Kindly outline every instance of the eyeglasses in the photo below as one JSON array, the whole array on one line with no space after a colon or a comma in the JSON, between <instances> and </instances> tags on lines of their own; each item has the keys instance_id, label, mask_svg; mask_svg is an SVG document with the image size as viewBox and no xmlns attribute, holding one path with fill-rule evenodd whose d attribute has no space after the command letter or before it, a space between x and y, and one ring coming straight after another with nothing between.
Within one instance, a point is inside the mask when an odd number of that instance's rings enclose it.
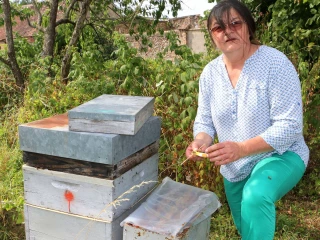
<instances>
[{"instance_id":1,"label":"eyeglasses","mask_svg":"<svg viewBox=\"0 0 320 240\"><path fill-rule=\"evenodd\" d=\"M220 26L216 26L210 29L210 32L215 35L216 35L225 31L228 26L230 30L235 31L241 29L243 23L245 23L245 21L237 20L238 21L234 21L228 24L227 25L226 23L224 28Z\"/></svg>"}]
</instances>

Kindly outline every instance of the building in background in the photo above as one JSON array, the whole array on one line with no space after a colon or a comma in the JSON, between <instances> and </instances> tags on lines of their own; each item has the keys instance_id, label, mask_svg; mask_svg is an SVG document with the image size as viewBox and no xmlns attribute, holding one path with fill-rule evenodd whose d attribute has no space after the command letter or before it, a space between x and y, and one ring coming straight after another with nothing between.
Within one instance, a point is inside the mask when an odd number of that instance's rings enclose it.
<instances>
[{"instance_id":1,"label":"building in background","mask_svg":"<svg viewBox=\"0 0 320 240\"><path fill-rule=\"evenodd\" d=\"M149 40L152 42L152 47L149 47L147 52L141 52L141 56L149 58L153 58L156 57L157 53L161 52L169 45L169 41L165 37L166 33L170 31L174 31L178 35L181 45L186 45L195 53L203 53L207 52L205 44L205 35L204 37L205 23L201 22L201 15L191 15L188 16L173 18L167 20L163 20L159 22L158 27L164 31L164 34L156 33L155 35L151 36ZM118 32L125 35L128 42L131 42L132 46L138 49L142 47L140 41L136 41L134 36L130 36L127 29L124 25L120 25L116 28ZM165 57L171 59L176 55L172 52L169 52Z\"/></svg>"}]
</instances>

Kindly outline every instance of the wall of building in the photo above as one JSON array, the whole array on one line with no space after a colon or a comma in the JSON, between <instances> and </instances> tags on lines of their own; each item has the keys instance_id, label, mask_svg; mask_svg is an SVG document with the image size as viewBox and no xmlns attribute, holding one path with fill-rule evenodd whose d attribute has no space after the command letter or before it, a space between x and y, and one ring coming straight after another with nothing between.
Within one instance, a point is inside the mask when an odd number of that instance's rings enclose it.
<instances>
[{"instance_id":1,"label":"wall of building","mask_svg":"<svg viewBox=\"0 0 320 240\"><path fill-rule=\"evenodd\" d=\"M207 51L205 45L205 38L203 30L199 29L194 29L192 30L188 30L187 32L186 41L186 45L190 47L194 53L204 53Z\"/></svg>"},{"instance_id":2,"label":"wall of building","mask_svg":"<svg viewBox=\"0 0 320 240\"><path fill-rule=\"evenodd\" d=\"M158 33L150 37L149 39L152 43L152 48L149 47L147 52L140 52L140 56L150 58L156 57L157 53L162 52L167 46L168 48L169 43L165 36L166 32L170 31L174 31L178 35L181 45L186 45L191 48L194 53L206 53L205 40L203 29L204 29L204 25L200 21L200 15L194 15L190 16L172 19L165 21L161 22L159 26L164 30L164 34L162 35ZM141 48L141 44L133 38L135 37L128 35L130 34L125 34L127 41L131 43L132 46L138 49ZM173 59L175 56L174 52L169 52L164 56L168 59ZM123 34L125 33L125 29L120 27L119 32Z\"/></svg>"}]
</instances>

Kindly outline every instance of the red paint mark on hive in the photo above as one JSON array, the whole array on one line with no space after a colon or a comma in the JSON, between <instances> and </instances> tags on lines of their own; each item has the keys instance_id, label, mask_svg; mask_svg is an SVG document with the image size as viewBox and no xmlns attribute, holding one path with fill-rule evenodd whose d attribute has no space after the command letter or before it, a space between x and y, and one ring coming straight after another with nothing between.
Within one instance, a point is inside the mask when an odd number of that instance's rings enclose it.
<instances>
[{"instance_id":1,"label":"red paint mark on hive","mask_svg":"<svg viewBox=\"0 0 320 240\"><path fill-rule=\"evenodd\" d=\"M29 123L26 124L26 126L38 128L43 128L48 129L56 127L64 127L68 125L68 116L65 112L65 114L56 115L51 117L39 120Z\"/></svg>"},{"instance_id":2,"label":"red paint mark on hive","mask_svg":"<svg viewBox=\"0 0 320 240\"><path fill-rule=\"evenodd\" d=\"M70 205L71 201L75 200L74 199L74 197L73 193L68 190L66 190L64 194L65 198L68 202L68 209L70 213Z\"/></svg>"}]
</instances>

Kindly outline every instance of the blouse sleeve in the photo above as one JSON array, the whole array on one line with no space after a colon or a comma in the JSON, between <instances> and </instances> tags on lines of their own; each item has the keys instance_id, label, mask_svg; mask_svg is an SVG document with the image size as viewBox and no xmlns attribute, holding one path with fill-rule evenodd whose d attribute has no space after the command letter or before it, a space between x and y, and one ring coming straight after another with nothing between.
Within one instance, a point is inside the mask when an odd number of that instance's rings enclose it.
<instances>
[{"instance_id":1,"label":"blouse sleeve","mask_svg":"<svg viewBox=\"0 0 320 240\"><path fill-rule=\"evenodd\" d=\"M275 68L273 72L270 73L270 80L268 88L270 111L270 120L271 126L264 132L260 136L280 154L284 153L295 141L302 136L303 121L302 112L302 102L300 82L296 71L292 63L286 58L283 62L278 64Z\"/></svg>"},{"instance_id":2,"label":"blouse sleeve","mask_svg":"<svg viewBox=\"0 0 320 240\"><path fill-rule=\"evenodd\" d=\"M207 81L208 83L208 77L210 77L210 75L208 71L208 66L207 66L202 73L200 77L199 84L198 106L197 113L195 120L193 129L193 133L194 137L201 132L205 132L206 133L213 138L216 132L216 131L213 124L211 112L211 108L210 93L208 90Z\"/></svg>"}]
</instances>

